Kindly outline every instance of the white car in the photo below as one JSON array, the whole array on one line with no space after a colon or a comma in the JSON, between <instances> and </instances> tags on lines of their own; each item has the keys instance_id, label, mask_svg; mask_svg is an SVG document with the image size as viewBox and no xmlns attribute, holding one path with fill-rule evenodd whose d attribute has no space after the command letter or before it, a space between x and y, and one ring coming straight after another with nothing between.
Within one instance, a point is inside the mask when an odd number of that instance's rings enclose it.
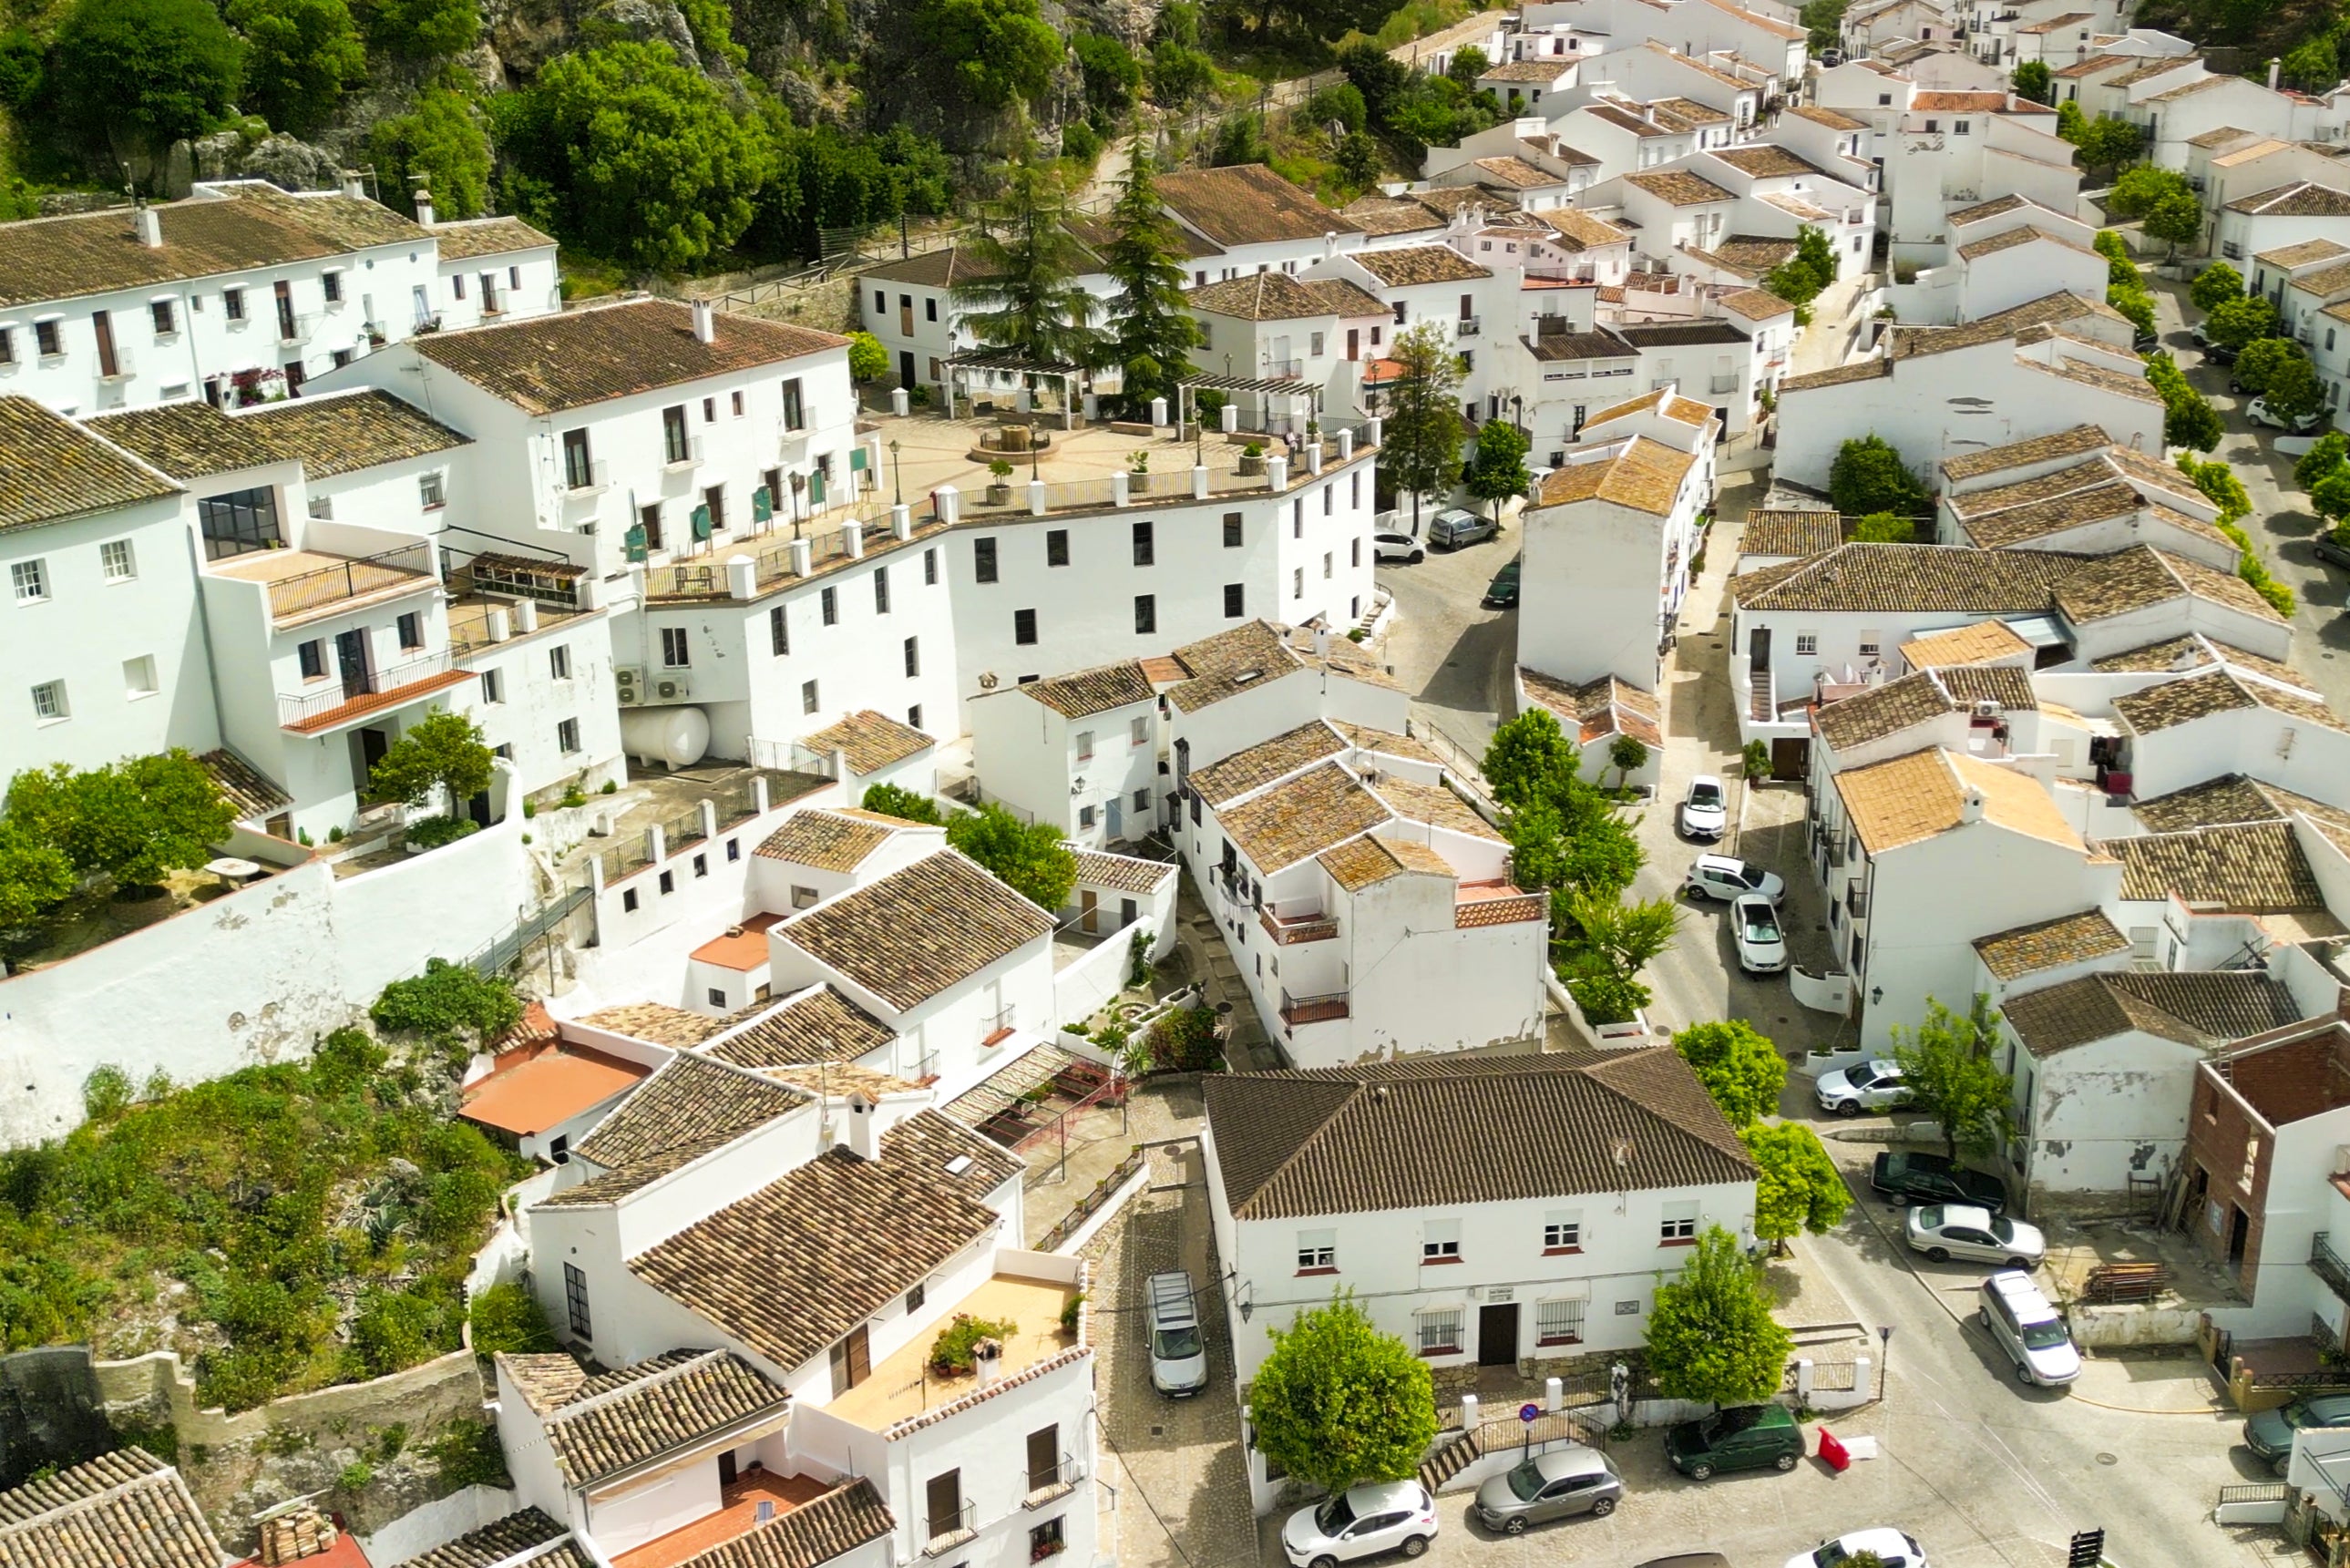
<instances>
[{"instance_id":1,"label":"white car","mask_svg":"<svg viewBox=\"0 0 2350 1568\"><path fill-rule=\"evenodd\" d=\"M1884 1111L1908 1106L1915 1098L1914 1091L1904 1082L1899 1065L1889 1060L1873 1059L1847 1068L1822 1075L1815 1082L1815 1097L1821 1108L1832 1114L1849 1116L1867 1111Z\"/></svg>"},{"instance_id":2,"label":"white car","mask_svg":"<svg viewBox=\"0 0 2350 1568\"><path fill-rule=\"evenodd\" d=\"M1374 534L1375 558L1378 561L1400 560L1409 564L1417 564L1424 559L1424 548L1409 533L1382 531Z\"/></svg>"},{"instance_id":3,"label":"white car","mask_svg":"<svg viewBox=\"0 0 2350 1568\"><path fill-rule=\"evenodd\" d=\"M1761 896L1775 907L1783 902L1786 886L1781 877L1737 858L1723 856L1703 855L1693 864L1684 878L1683 890L1692 898L1711 898L1727 902L1751 893Z\"/></svg>"},{"instance_id":4,"label":"white car","mask_svg":"<svg viewBox=\"0 0 2350 1568\"><path fill-rule=\"evenodd\" d=\"M1885 1568L1927 1568L1927 1561L1919 1543L1904 1532L1887 1526L1856 1531L1826 1542L1816 1548L1791 1558L1785 1568L1837 1568L1863 1552L1874 1552Z\"/></svg>"},{"instance_id":5,"label":"white car","mask_svg":"<svg viewBox=\"0 0 2350 1568\"><path fill-rule=\"evenodd\" d=\"M1750 893L1734 899L1731 911L1732 933L1741 969L1751 975L1774 973L1785 970L1788 961L1783 929L1776 909L1768 898L1759 893Z\"/></svg>"},{"instance_id":6,"label":"white car","mask_svg":"<svg viewBox=\"0 0 2350 1568\"><path fill-rule=\"evenodd\" d=\"M2010 1358L2018 1379L2041 1386L2062 1387L2077 1379L2083 1366L2064 1319L2025 1272L2006 1270L1985 1278L1979 1290L1980 1303L1975 1321Z\"/></svg>"},{"instance_id":7,"label":"white car","mask_svg":"<svg viewBox=\"0 0 2350 1568\"><path fill-rule=\"evenodd\" d=\"M1691 779L1679 812L1679 828L1684 836L1692 839L1719 840L1726 830L1726 797L1721 780L1714 775L1697 775Z\"/></svg>"},{"instance_id":8,"label":"white car","mask_svg":"<svg viewBox=\"0 0 2350 1568\"><path fill-rule=\"evenodd\" d=\"M1906 1244L1937 1262L1957 1258L1992 1262L2012 1270L2029 1271L2044 1259L2045 1247L2043 1233L2032 1225L1992 1214L1980 1207L1958 1205L1926 1205L1909 1208L1905 1221Z\"/></svg>"},{"instance_id":9,"label":"white car","mask_svg":"<svg viewBox=\"0 0 2350 1568\"><path fill-rule=\"evenodd\" d=\"M1396 1551L1416 1559L1426 1552L1439 1527L1431 1496L1417 1480L1359 1485L1293 1515L1284 1525L1281 1538L1285 1557L1293 1568L1326 1568Z\"/></svg>"},{"instance_id":10,"label":"white car","mask_svg":"<svg viewBox=\"0 0 2350 1568\"><path fill-rule=\"evenodd\" d=\"M2294 433L2305 433L2317 428L2321 417L2314 413L2306 413L2288 418L2269 409L2264 397L2254 397L2245 408L2246 416L2252 423Z\"/></svg>"}]
</instances>

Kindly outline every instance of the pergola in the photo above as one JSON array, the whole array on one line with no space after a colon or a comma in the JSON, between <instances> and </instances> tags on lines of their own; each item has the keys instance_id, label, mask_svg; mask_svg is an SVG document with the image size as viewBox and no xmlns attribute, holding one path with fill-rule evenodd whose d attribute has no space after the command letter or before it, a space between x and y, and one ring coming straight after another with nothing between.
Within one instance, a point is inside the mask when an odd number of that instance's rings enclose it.
<instances>
[{"instance_id":1,"label":"pergola","mask_svg":"<svg viewBox=\"0 0 2350 1568\"><path fill-rule=\"evenodd\" d=\"M1036 359L1014 351L982 348L958 353L947 358L949 416L952 418L961 400L970 395L966 389L970 372L1014 373L1023 378L1023 392L1032 392L1032 380L1044 379L1058 383L1062 429L1075 429L1075 415L1080 403L1081 367L1067 362Z\"/></svg>"},{"instance_id":2,"label":"pergola","mask_svg":"<svg viewBox=\"0 0 2350 1568\"><path fill-rule=\"evenodd\" d=\"M1312 400L1312 408L1301 411L1294 405L1282 412L1284 424L1302 426L1305 419L1319 416L1322 388L1299 378L1255 378L1201 374L1179 381L1179 429L1196 421L1196 392L1203 389L1253 396L1264 414L1263 426L1268 433L1291 434L1290 430L1273 431L1272 402L1274 398Z\"/></svg>"}]
</instances>

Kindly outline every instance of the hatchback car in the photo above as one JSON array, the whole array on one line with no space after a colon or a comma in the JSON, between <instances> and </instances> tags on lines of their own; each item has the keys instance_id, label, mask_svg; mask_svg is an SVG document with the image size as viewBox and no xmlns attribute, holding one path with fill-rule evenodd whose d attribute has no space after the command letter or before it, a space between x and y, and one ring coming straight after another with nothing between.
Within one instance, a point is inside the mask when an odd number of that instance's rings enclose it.
<instances>
[{"instance_id":1,"label":"hatchback car","mask_svg":"<svg viewBox=\"0 0 2350 1568\"><path fill-rule=\"evenodd\" d=\"M1731 928L1740 967L1748 974L1774 974L1786 969L1788 960L1783 929L1776 909L1768 898L1759 894L1747 894L1737 898L1732 905Z\"/></svg>"},{"instance_id":2,"label":"hatchback car","mask_svg":"<svg viewBox=\"0 0 2350 1568\"><path fill-rule=\"evenodd\" d=\"M1999 1177L1962 1168L1944 1156L1889 1149L1877 1155L1872 1164L1870 1180L1872 1188L1898 1206L1918 1203L1958 1204L1983 1210L1995 1216L2003 1212L2007 1200L2005 1185Z\"/></svg>"},{"instance_id":3,"label":"hatchback car","mask_svg":"<svg viewBox=\"0 0 2350 1568\"><path fill-rule=\"evenodd\" d=\"M1707 841L1719 840L1726 830L1726 798L1721 780L1716 776L1700 774L1692 778L1679 810L1679 831L1687 837Z\"/></svg>"},{"instance_id":4,"label":"hatchback car","mask_svg":"<svg viewBox=\"0 0 2350 1568\"><path fill-rule=\"evenodd\" d=\"M1424 559L1425 552L1419 541L1408 533L1378 532L1374 535L1374 552L1376 560L1382 562L1400 560L1408 564L1417 564Z\"/></svg>"},{"instance_id":5,"label":"hatchback car","mask_svg":"<svg viewBox=\"0 0 2350 1568\"><path fill-rule=\"evenodd\" d=\"M1520 576L1523 563L1518 559L1513 559L1500 569L1492 581L1482 599L1485 607L1516 607L1520 601Z\"/></svg>"},{"instance_id":6,"label":"hatchback car","mask_svg":"<svg viewBox=\"0 0 2350 1568\"><path fill-rule=\"evenodd\" d=\"M2321 416L2313 412L2289 416L2271 410L2264 397L2254 397L2245 408L2246 416L2252 423L2294 433L2306 433L2316 429L2321 421Z\"/></svg>"},{"instance_id":7,"label":"hatchback car","mask_svg":"<svg viewBox=\"0 0 2350 1568\"><path fill-rule=\"evenodd\" d=\"M2319 560L2340 567L2350 568L2350 542L2332 531L2323 531L2314 536L2312 543L2314 551Z\"/></svg>"},{"instance_id":8,"label":"hatchback car","mask_svg":"<svg viewBox=\"0 0 2350 1568\"><path fill-rule=\"evenodd\" d=\"M1849 1532L1790 1559L1786 1568L1837 1568L1865 1552L1873 1553L1884 1568L1928 1568L1920 1544L1902 1532L1886 1526Z\"/></svg>"},{"instance_id":9,"label":"hatchback car","mask_svg":"<svg viewBox=\"0 0 2350 1568\"><path fill-rule=\"evenodd\" d=\"M2334 1394L2302 1397L2281 1407L2256 1412L2243 1424L2242 1434L2246 1446L2258 1458L2272 1466L2281 1476L2288 1467L2295 1431L2304 1428L2326 1428L2350 1427L2350 1395Z\"/></svg>"},{"instance_id":10,"label":"hatchback car","mask_svg":"<svg viewBox=\"0 0 2350 1568\"><path fill-rule=\"evenodd\" d=\"M1431 1496L1416 1480L1360 1485L1292 1515L1281 1533L1284 1555L1294 1568L1334 1568L1337 1563L1357 1561L1397 1550L1412 1558L1423 1554L1433 1539L1438 1522Z\"/></svg>"},{"instance_id":11,"label":"hatchback car","mask_svg":"<svg viewBox=\"0 0 2350 1568\"><path fill-rule=\"evenodd\" d=\"M1822 1109L1835 1115L1850 1116L1903 1107L1914 1102L1914 1091L1904 1082L1898 1064L1884 1059L1873 1059L1845 1069L1824 1074L1815 1081L1815 1098Z\"/></svg>"},{"instance_id":12,"label":"hatchback car","mask_svg":"<svg viewBox=\"0 0 2350 1568\"><path fill-rule=\"evenodd\" d=\"M1730 1407L1708 1416L1668 1428L1664 1442L1665 1454L1672 1467L1692 1480L1703 1481L1718 1471L1769 1468L1783 1472L1792 1470L1805 1452L1805 1438L1791 1410L1777 1405Z\"/></svg>"},{"instance_id":13,"label":"hatchback car","mask_svg":"<svg viewBox=\"0 0 2350 1568\"><path fill-rule=\"evenodd\" d=\"M1471 1510L1482 1524L1505 1534L1519 1535L1531 1524L1582 1514L1604 1516L1615 1511L1623 1490L1621 1480L1608 1457L1587 1448L1573 1445L1525 1459L1503 1474L1488 1479L1478 1490Z\"/></svg>"},{"instance_id":14,"label":"hatchback car","mask_svg":"<svg viewBox=\"0 0 2350 1568\"><path fill-rule=\"evenodd\" d=\"M2043 1386L2064 1386L2076 1379L2083 1365L2064 1320L2026 1272L2003 1270L1986 1278L1980 1286L1977 1322L2012 1362L2018 1380Z\"/></svg>"},{"instance_id":15,"label":"hatchback car","mask_svg":"<svg viewBox=\"0 0 2350 1568\"><path fill-rule=\"evenodd\" d=\"M1956 1258L2002 1264L2010 1270L2030 1271L2044 1259L2045 1241L2037 1228L1970 1205L1932 1204L1909 1208L1904 1227L1908 1246L1938 1262Z\"/></svg>"},{"instance_id":16,"label":"hatchback car","mask_svg":"<svg viewBox=\"0 0 2350 1568\"><path fill-rule=\"evenodd\" d=\"M1683 889L1692 898L1711 898L1729 902L1749 894L1758 895L1775 906L1783 902L1786 886L1780 877L1735 857L1705 855L1699 857L1684 877Z\"/></svg>"},{"instance_id":17,"label":"hatchback car","mask_svg":"<svg viewBox=\"0 0 2350 1568\"><path fill-rule=\"evenodd\" d=\"M1448 508L1437 513L1428 524L1427 540L1431 547L1451 550L1494 536L1500 532L1496 520L1460 508Z\"/></svg>"}]
</instances>

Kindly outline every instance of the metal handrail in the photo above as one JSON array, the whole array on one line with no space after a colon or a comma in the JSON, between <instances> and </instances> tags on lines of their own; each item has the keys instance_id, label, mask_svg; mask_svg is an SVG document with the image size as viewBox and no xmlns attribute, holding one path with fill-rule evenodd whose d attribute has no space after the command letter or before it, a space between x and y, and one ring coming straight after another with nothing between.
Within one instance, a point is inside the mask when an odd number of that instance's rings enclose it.
<instances>
[{"instance_id":1,"label":"metal handrail","mask_svg":"<svg viewBox=\"0 0 2350 1568\"><path fill-rule=\"evenodd\" d=\"M2308 1262L2310 1269L2346 1303L2350 1303L2350 1264L2330 1246L2329 1232L2321 1231L2313 1235Z\"/></svg>"},{"instance_id":2,"label":"metal handrail","mask_svg":"<svg viewBox=\"0 0 2350 1568\"><path fill-rule=\"evenodd\" d=\"M348 558L324 567L296 573L267 584L272 619L283 619L314 608L398 585L403 579L432 577L433 545L421 543L368 556ZM363 577L378 574L380 579L361 584Z\"/></svg>"},{"instance_id":3,"label":"metal handrail","mask_svg":"<svg viewBox=\"0 0 2350 1568\"><path fill-rule=\"evenodd\" d=\"M368 696L394 694L404 688L448 672L454 667L452 652L445 649L367 675L355 682L348 680L331 684L328 689L305 696L279 694L280 727L296 727Z\"/></svg>"},{"instance_id":4,"label":"metal handrail","mask_svg":"<svg viewBox=\"0 0 2350 1568\"><path fill-rule=\"evenodd\" d=\"M1347 1018L1350 1014L1349 992L1344 992L1306 996L1293 996L1284 991L1280 1013L1285 1024L1294 1025Z\"/></svg>"}]
</instances>

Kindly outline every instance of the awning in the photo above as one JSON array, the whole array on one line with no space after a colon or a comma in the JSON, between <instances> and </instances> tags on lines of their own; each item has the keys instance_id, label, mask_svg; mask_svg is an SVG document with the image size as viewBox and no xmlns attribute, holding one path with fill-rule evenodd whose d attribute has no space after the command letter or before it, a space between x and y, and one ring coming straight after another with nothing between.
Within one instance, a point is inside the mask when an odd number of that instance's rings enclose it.
<instances>
[{"instance_id":1,"label":"awning","mask_svg":"<svg viewBox=\"0 0 2350 1568\"><path fill-rule=\"evenodd\" d=\"M1076 373L1081 367L1066 362L1038 360L1012 351L1003 350L975 349L951 356L946 361L950 366L1009 371L1061 374Z\"/></svg>"},{"instance_id":2,"label":"awning","mask_svg":"<svg viewBox=\"0 0 2350 1568\"><path fill-rule=\"evenodd\" d=\"M1188 389L1262 393L1313 394L1320 389L1315 384L1295 378L1254 379L1225 376L1201 376L1184 379L1178 385Z\"/></svg>"}]
</instances>

